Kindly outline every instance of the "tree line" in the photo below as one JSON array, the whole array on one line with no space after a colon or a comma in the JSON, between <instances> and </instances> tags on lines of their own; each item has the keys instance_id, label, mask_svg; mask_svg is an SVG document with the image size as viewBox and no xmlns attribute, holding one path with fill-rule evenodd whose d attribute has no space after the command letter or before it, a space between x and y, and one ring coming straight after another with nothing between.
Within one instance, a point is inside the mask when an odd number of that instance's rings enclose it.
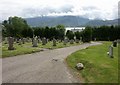
<instances>
[{"instance_id":1,"label":"tree line","mask_svg":"<svg viewBox=\"0 0 120 85\"><path fill-rule=\"evenodd\" d=\"M41 38L45 37L49 39L53 39L54 38L62 40L66 37L70 40L72 39L76 39L81 40L84 42L88 42L92 40L105 41L112 41L118 39L120 39L120 27L119 25L115 26L105 26L95 27L91 27L87 26L83 31L79 32L80 31L75 32L68 30L69 31L65 32L65 27L62 25L58 25L54 27L47 27L49 26L43 27L31 27L27 24L26 20L25 20L20 17L9 17L9 19L8 20L4 20L2 23L4 26L3 30L2 28L2 33L3 37L10 37L8 36L20 38L23 37L28 37L33 38L35 36L39 36Z\"/></svg>"},{"instance_id":2,"label":"tree line","mask_svg":"<svg viewBox=\"0 0 120 85\"><path fill-rule=\"evenodd\" d=\"M85 29L83 31L79 32L78 31L74 33L71 31L67 31L66 36L70 39L74 39L75 36L77 40L78 38L80 41L80 39L84 42L88 42L92 40L95 41L93 40L98 41L113 41L119 39L120 39L120 26L119 25L113 26L114 25L110 26L106 26L92 27L89 26L85 27Z\"/></svg>"},{"instance_id":3,"label":"tree line","mask_svg":"<svg viewBox=\"0 0 120 85\"><path fill-rule=\"evenodd\" d=\"M45 37L49 39L54 39L52 38L60 39L60 40L64 39L65 33L65 27L62 25L58 25L54 27L47 27L49 26L43 27L30 27L25 20L19 17L15 17L17 16L13 17L9 17L9 18L8 20L4 20L2 23L3 26L4 24L4 28L2 30L2 36L5 37L11 37L9 36L18 38L27 37L33 38L35 36L39 36L41 38Z\"/></svg>"}]
</instances>

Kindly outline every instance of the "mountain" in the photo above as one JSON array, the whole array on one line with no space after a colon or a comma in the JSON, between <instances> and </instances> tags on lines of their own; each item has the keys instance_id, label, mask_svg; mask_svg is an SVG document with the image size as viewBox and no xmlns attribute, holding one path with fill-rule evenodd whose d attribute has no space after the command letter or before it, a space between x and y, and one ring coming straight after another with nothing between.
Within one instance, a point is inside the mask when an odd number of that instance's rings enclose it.
<instances>
[{"instance_id":1,"label":"mountain","mask_svg":"<svg viewBox=\"0 0 120 85\"><path fill-rule=\"evenodd\" d=\"M99 20L92 20L85 24L87 26L101 26L105 25L109 26L114 25L118 25L118 19L114 19L116 20L105 20L107 21Z\"/></svg>"},{"instance_id":2,"label":"mountain","mask_svg":"<svg viewBox=\"0 0 120 85\"><path fill-rule=\"evenodd\" d=\"M89 20L90 19L80 17L78 16L55 16L57 17L53 16L46 16L44 17L40 17L30 18L26 18L27 22L30 26L55 26L59 24L62 24L66 26L80 26L87 23Z\"/></svg>"},{"instance_id":3,"label":"mountain","mask_svg":"<svg viewBox=\"0 0 120 85\"><path fill-rule=\"evenodd\" d=\"M72 27L81 26L95 26L110 25L117 25L118 23L118 19L112 20L105 20L107 21L101 20L92 20L85 18L77 16L44 16L40 17L28 18L24 18L26 19L28 24L31 26L42 26L40 27L47 26L55 26L59 24L61 24L65 26L74 26Z\"/></svg>"}]
</instances>

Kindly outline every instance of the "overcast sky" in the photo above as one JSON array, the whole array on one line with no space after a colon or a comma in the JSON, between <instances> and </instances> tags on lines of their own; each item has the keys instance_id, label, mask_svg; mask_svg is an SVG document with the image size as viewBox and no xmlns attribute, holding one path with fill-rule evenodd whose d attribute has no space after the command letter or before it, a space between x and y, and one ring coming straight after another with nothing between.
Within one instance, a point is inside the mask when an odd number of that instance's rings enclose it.
<instances>
[{"instance_id":1,"label":"overcast sky","mask_svg":"<svg viewBox=\"0 0 120 85\"><path fill-rule=\"evenodd\" d=\"M0 0L0 20L2 20L6 19L10 16L19 16L24 18L40 16L54 16L71 15L76 15L84 17L91 19L108 19L108 20L112 19L116 19L118 15L117 10L118 12L118 1L120 0Z\"/></svg>"}]
</instances>

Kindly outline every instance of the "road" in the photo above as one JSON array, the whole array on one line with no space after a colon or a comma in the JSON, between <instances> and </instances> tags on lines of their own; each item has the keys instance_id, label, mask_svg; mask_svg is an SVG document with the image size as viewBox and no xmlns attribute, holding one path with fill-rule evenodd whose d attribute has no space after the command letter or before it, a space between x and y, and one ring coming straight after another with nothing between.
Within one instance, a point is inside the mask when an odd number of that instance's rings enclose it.
<instances>
[{"instance_id":1,"label":"road","mask_svg":"<svg viewBox=\"0 0 120 85\"><path fill-rule=\"evenodd\" d=\"M31 54L21 55L13 57L7 58L2 59L2 82L5 83L75 83L79 82L71 73L64 62L66 57L72 53L80 49L83 49L89 46L96 45L100 44L101 43L93 42L90 44L88 44L88 43L77 46L75 46L63 48L51 50L48 50L36 53Z\"/></svg>"}]
</instances>

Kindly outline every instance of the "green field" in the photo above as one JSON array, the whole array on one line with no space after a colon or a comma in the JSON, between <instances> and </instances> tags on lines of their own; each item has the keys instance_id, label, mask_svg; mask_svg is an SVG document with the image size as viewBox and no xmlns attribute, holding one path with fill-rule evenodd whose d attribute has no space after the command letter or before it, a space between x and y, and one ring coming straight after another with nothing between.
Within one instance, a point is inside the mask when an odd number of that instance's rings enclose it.
<instances>
[{"instance_id":1,"label":"green field","mask_svg":"<svg viewBox=\"0 0 120 85\"><path fill-rule=\"evenodd\" d=\"M53 42L49 42L45 45L42 45L42 43L40 43L39 42L38 47L32 47L32 43L27 43L20 45L17 44L19 43L14 43L14 47L17 49L13 50L8 50L8 44L4 44L4 43L3 41L2 48L2 58L14 56L18 55L27 54L38 52L43 51L44 47L46 49L54 49L66 47L71 46L80 45L80 43L75 43L73 44L67 43L67 45L65 45L61 42L62 43L57 42L57 46L53 46Z\"/></svg>"},{"instance_id":2,"label":"green field","mask_svg":"<svg viewBox=\"0 0 120 85\"><path fill-rule=\"evenodd\" d=\"M118 83L118 47L114 48L114 58L110 58L107 54L108 48L112 43L108 42L104 42L102 45L92 46L82 50L80 50L74 53L69 56L68 56L66 60L69 67L72 68L72 69L76 76L78 76L83 83ZM83 70L78 71L75 67L78 62L79 64L79 62L83 63L85 67Z\"/></svg>"}]
</instances>

